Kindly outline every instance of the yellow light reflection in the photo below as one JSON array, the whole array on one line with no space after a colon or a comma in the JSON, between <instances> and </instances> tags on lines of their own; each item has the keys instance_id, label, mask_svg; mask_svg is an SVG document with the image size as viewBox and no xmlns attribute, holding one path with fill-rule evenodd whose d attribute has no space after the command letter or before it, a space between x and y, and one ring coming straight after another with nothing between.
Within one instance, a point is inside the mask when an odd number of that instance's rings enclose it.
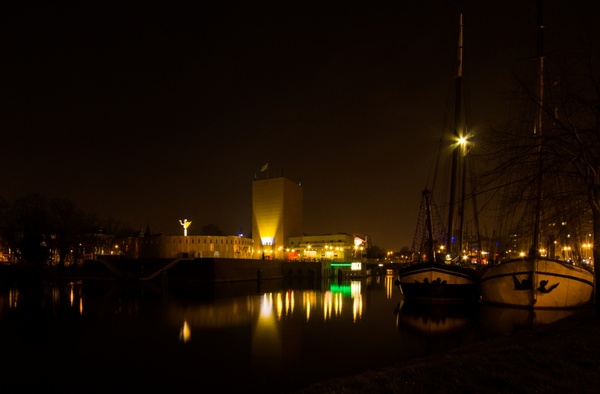
<instances>
[{"instance_id":1,"label":"yellow light reflection","mask_svg":"<svg viewBox=\"0 0 600 394\"><path fill-rule=\"evenodd\" d=\"M295 305L294 298L294 292L291 290L290 290L287 295L288 295L287 299L288 307L287 305L287 310L290 316L293 315Z\"/></svg>"},{"instance_id":2,"label":"yellow light reflection","mask_svg":"<svg viewBox=\"0 0 600 394\"><path fill-rule=\"evenodd\" d=\"M332 295L331 291L326 291L324 295L323 296L323 304L324 320L328 320L328 319L331 315L333 301L332 299Z\"/></svg>"},{"instance_id":3,"label":"yellow light reflection","mask_svg":"<svg viewBox=\"0 0 600 394\"><path fill-rule=\"evenodd\" d=\"M188 342L191 338L191 331L187 321L188 320L184 320L184 322L179 334L179 340L185 343Z\"/></svg>"},{"instance_id":4,"label":"yellow light reflection","mask_svg":"<svg viewBox=\"0 0 600 394\"><path fill-rule=\"evenodd\" d=\"M306 315L306 321L308 321L310 317L312 309L314 309L315 308L317 304L316 299L316 295L314 291L304 291L302 294L302 304L305 309Z\"/></svg>"},{"instance_id":5,"label":"yellow light reflection","mask_svg":"<svg viewBox=\"0 0 600 394\"><path fill-rule=\"evenodd\" d=\"M273 298L272 293L265 293L262 298L262 300L260 310L260 315L263 316L271 316L271 315L273 311Z\"/></svg>"},{"instance_id":6,"label":"yellow light reflection","mask_svg":"<svg viewBox=\"0 0 600 394\"><path fill-rule=\"evenodd\" d=\"M352 281L351 284L351 296L354 297L361 294L361 282L359 281Z\"/></svg>"},{"instance_id":7,"label":"yellow light reflection","mask_svg":"<svg viewBox=\"0 0 600 394\"><path fill-rule=\"evenodd\" d=\"M273 313L273 299L272 294L265 294L261 300L260 313L256 322L252 335L252 365L265 373L279 373L282 365L282 341L276 320Z\"/></svg>"},{"instance_id":8,"label":"yellow light reflection","mask_svg":"<svg viewBox=\"0 0 600 394\"><path fill-rule=\"evenodd\" d=\"M343 302L343 298L341 293L337 293L335 296L334 301L334 309L336 313L336 316L340 316L342 312Z\"/></svg>"},{"instance_id":9,"label":"yellow light reflection","mask_svg":"<svg viewBox=\"0 0 600 394\"><path fill-rule=\"evenodd\" d=\"M356 322L358 318L362 318L362 306L363 304L362 299L362 295L360 294L356 296L355 296L353 300L353 321Z\"/></svg>"},{"instance_id":10,"label":"yellow light reflection","mask_svg":"<svg viewBox=\"0 0 600 394\"><path fill-rule=\"evenodd\" d=\"M393 286L394 278L393 276L387 275L385 278L384 287L385 285L386 293L386 298L388 299L392 299L393 293Z\"/></svg>"},{"instance_id":11,"label":"yellow light reflection","mask_svg":"<svg viewBox=\"0 0 600 394\"><path fill-rule=\"evenodd\" d=\"M281 293L277 293L276 296L276 310L277 318L280 320L281 317L284 309L283 305L284 305Z\"/></svg>"}]
</instances>

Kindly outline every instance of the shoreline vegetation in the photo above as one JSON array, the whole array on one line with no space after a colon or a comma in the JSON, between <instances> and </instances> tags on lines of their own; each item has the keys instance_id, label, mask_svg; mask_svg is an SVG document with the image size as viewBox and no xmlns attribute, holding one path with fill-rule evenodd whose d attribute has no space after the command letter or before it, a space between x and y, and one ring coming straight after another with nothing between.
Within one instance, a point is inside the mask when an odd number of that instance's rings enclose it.
<instances>
[{"instance_id":1,"label":"shoreline vegetation","mask_svg":"<svg viewBox=\"0 0 600 394\"><path fill-rule=\"evenodd\" d=\"M600 384L600 318L594 304L588 304L573 314L551 324L493 339L480 343L459 348L440 354L400 363L376 370L369 370L357 375L328 379L293 392L298 394L411 393L504 393L508 392L525 393L535 392L540 393L596 393Z\"/></svg>"}]
</instances>

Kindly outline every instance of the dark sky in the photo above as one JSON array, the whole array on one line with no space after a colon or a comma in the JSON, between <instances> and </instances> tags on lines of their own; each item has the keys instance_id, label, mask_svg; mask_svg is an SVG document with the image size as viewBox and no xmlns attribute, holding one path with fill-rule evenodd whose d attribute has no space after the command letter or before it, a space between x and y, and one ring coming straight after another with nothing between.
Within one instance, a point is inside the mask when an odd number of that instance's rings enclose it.
<instances>
[{"instance_id":1,"label":"dark sky","mask_svg":"<svg viewBox=\"0 0 600 394\"><path fill-rule=\"evenodd\" d=\"M469 94L470 126L480 130L503 119L503 109L515 82L511 73L528 60L533 42L533 0L490 1L460 1L376 2L323 4L302 2L221 2L217 5L166 2L124 6L118 2L80 2L76 5L2 5L0 103L2 186L0 195L9 201L32 192L69 199L87 212L112 217L136 227L180 235L179 218L193 221L188 233L212 222L229 234L251 231L251 182L268 161L270 176L281 175L302 183L304 190L304 231L312 235L339 232L366 234L385 251L412 245L419 204L443 119L453 77L460 9L464 14L465 52L465 85ZM546 6L547 35L561 43L598 16L598 6L557 0Z\"/></svg>"}]
</instances>

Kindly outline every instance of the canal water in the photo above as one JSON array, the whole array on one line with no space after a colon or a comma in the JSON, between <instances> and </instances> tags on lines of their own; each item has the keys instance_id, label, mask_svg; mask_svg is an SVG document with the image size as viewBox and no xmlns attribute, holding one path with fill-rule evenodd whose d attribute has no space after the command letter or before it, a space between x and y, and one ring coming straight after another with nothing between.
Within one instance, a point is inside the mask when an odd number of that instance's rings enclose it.
<instances>
[{"instance_id":1,"label":"canal water","mask_svg":"<svg viewBox=\"0 0 600 394\"><path fill-rule=\"evenodd\" d=\"M481 306L453 308L428 308L404 303L392 276L377 276L353 280L308 282L280 280L207 285L187 284L92 282L31 283L26 285L4 284L0 286L0 372L2 392L58 391L63 392L97 392L153 389L186 392L286 392L329 378L355 374L363 371L442 352L560 319L571 312L549 312L539 313Z\"/></svg>"}]
</instances>

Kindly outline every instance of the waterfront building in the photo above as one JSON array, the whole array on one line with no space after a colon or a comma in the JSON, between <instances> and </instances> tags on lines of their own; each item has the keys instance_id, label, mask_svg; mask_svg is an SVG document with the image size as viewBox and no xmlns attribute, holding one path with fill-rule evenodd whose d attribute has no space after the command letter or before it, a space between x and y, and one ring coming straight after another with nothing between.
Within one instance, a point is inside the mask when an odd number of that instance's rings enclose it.
<instances>
[{"instance_id":1,"label":"waterfront building","mask_svg":"<svg viewBox=\"0 0 600 394\"><path fill-rule=\"evenodd\" d=\"M332 263L341 262L361 262L365 257L367 250L371 245L369 236L342 233L318 235L303 235L303 190L301 185L284 177L267 178L263 179L255 179L252 184L252 238L240 236L187 235L187 231L182 235L149 234L149 230L144 233L140 231L137 235L121 240L115 253L124 255L130 258L212 258L235 259L255 259L310 262L317 261Z\"/></svg>"},{"instance_id":2,"label":"waterfront building","mask_svg":"<svg viewBox=\"0 0 600 394\"><path fill-rule=\"evenodd\" d=\"M370 246L370 239L366 236L341 233L336 234L314 235L308 235L297 237L290 237L286 249L286 256L288 260L319 261L360 261L365 257L366 251Z\"/></svg>"},{"instance_id":3,"label":"waterfront building","mask_svg":"<svg viewBox=\"0 0 600 394\"><path fill-rule=\"evenodd\" d=\"M253 243L252 239L239 236L221 236L207 235L173 236L159 234L133 238L137 252L133 254L138 258L218 258L241 259L248 259L252 258ZM127 248L128 251L133 248Z\"/></svg>"},{"instance_id":4,"label":"waterfront building","mask_svg":"<svg viewBox=\"0 0 600 394\"><path fill-rule=\"evenodd\" d=\"M303 236L303 189L300 183L295 182L283 177L259 179L253 181L252 188L252 236L254 243L254 258L267 259L284 259L289 237Z\"/></svg>"}]
</instances>

